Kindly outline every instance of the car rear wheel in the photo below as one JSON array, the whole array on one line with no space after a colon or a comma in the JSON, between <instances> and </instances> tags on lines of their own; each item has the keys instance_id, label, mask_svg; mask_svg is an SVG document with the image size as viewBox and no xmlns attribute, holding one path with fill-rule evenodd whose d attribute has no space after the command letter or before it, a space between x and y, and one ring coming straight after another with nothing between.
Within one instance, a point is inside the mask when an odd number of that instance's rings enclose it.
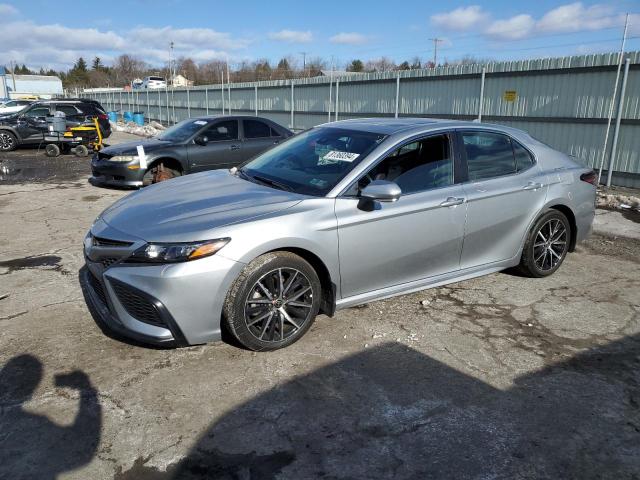
<instances>
[{"instance_id":1,"label":"car rear wheel","mask_svg":"<svg viewBox=\"0 0 640 480\"><path fill-rule=\"evenodd\" d=\"M0 151L8 152L13 150L17 148L18 142L16 136L12 133L8 131L0 131Z\"/></svg>"},{"instance_id":2,"label":"car rear wheel","mask_svg":"<svg viewBox=\"0 0 640 480\"><path fill-rule=\"evenodd\" d=\"M288 346L300 339L310 328L319 310L321 294L321 284L315 271L311 265L299 256L288 252L273 252L258 257L246 266L229 291L224 308L225 321L229 330L242 345L251 350L260 351L274 350Z\"/></svg>"},{"instance_id":3,"label":"car rear wheel","mask_svg":"<svg viewBox=\"0 0 640 480\"><path fill-rule=\"evenodd\" d=\"M550 210L541 216L536 222L529 233L525 243L519 268L521 272L530 277L543 277L551 275L560 267L567 255L571 234L571 227L567 218L563 213L556 210Z\"/></svg>"}]
</instances>

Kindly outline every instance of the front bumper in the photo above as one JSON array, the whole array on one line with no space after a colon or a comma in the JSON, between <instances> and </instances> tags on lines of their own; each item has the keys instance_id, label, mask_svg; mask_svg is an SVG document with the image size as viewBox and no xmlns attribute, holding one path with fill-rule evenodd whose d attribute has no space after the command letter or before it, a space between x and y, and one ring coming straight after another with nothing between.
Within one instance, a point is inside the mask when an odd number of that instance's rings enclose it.
<instances>
[{"instance_id":1,"label":"front bumper","mask_svg":"<svg viewBox=\"0 0 640 480\"><path fill-rule=\"evenodd\" d=\"M98 159L95 154L91 162L92 175L89 179L89 182L94 185L105 186L130 187L137 188L143 186L143 177L146 171L145 169L131 169L130 166L137 166L136 162L128 163L116 163Z\"/></svg>"},{"instance_id":2,"label":"front bumper","mask_svg":"<svg viewBox=\"0 0 640 480\"><path fill-rule=\"evenodd\" d=\"M221 339L221 319L224 302L229 288L242 269L244 264L227 259L218 254L191 262L151 265L122 263L124 259L144 242L133 239L131 245L125 247L103 246L93 246L89 236L85 243L85 268L81 280L86 299L91 305L102 325L119 334L141 342L155 345L178 346L201 344ZM114 238L112 229L99 220L92 229L99 238Z\"/></svg>"}]
</instances>

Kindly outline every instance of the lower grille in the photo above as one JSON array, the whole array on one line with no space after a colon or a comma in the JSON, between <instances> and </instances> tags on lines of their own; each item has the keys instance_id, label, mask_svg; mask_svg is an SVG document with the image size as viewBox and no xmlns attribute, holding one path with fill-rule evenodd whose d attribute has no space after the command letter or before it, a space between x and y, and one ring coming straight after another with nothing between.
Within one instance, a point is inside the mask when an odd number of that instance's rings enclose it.
<instances>
[{"instance_id":1,"label":"lower grille","mask_svg":"<svg viewBox=\"0 0 640 480\"><path fill-rule=\"evenodd\" d=\"M88 279L90 286L104 306L107 306L106 296L102 285L100 281L95 277L93 273L89 273Z\"/></svg>"},{"instance_id":2,"label":"lower grille","mask_svg":"<svg viewBox=\"0 0 640 480\"><path fill-rule=\"evenodd\" d=\"M154 325L166 327L160 316L159 312L153 303L143 296L128 288L119 282L111 282L118 299L129 315L142 322Z\"/></svg>"},{"instance_id":3,"label":"lower grille","mask_svg":"<svg viewBox=\"0 0 640 480\"><path fill-rule=\"evenodd\" d=\"M100 262L105 269L109 268L111 265L118 261L118 258L110 257L106 257L101 259L100 258Z\"/></svg>"}]
</instances>

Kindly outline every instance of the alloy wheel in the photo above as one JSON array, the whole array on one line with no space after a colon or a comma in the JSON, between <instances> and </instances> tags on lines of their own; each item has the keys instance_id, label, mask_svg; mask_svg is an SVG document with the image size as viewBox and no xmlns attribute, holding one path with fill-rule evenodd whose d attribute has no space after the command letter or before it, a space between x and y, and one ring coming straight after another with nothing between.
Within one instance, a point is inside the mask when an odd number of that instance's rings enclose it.
<instances>
[{"instance_id":1,"label":"alloy wheel","mask_svg":"<svg viewBox=\"0 0 640 480\"><path fill-rule=\"evenodd\" d=\"M280 342L295 334L311 319L313 307L313 289L309 280L302 272L293 268L278 268L263 275L251 288L245 303L244 312L245 322L249 331L256 339L266 342Z\"/></svg>"},{"instance_id":2,"label":"alloy wheel","mask_svg":"<svg viewBox=\"0 0 640 480\"><path fill-rule=\"evenodd\" d=\"M13 136L7 133L0 132L0 150L4 150L8 151L11 150L14 146L14 140Z\"/></svg>"},{"instance_id":3,"label":"alloy wheel","mask_svg":"<svg viewBox=\"0 0 640 480\"><path fill-rule=\"evenodd\" d=\"M557 218L551 218L541 226L536 235L533 246L534 260L536 267L541 271L546 272L554 269L561 262L567 251L567 229L563 222Z\"/></svg>"}]
</instances>

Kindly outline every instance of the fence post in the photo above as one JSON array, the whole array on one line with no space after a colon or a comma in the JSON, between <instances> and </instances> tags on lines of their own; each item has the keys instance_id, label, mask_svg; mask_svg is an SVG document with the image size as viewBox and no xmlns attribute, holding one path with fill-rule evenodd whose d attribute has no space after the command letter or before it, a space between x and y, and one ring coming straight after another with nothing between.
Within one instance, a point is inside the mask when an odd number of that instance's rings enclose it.
<instances>
[{"instance_id":1,"label":"fence post","mask_svg":"<svg viewBox=\"0 0 640 480\"><path fill-rule=\"evenodd\" d=\"M161 98L160 89L158 89L158 120L161 124L162 123L161 108Z\"/></svg>"},{"instance_id":2,"label":"fence post","mask_svg":"<svg viewBox=\"0 0 640 480\"><path fill-rule=\"evenodd\" d=\"M190 111L191 110L190 105L190 93L188 85L186 87L187 98L187 102L188 118L192 117L191 116Z\"/></svg>"},{"instance_id":3,"label":"fence post","mask_svg":"<svg viewBox=\"0 0 640 480\"><path fill-rule=\"evenodd\" d=\"M205 88L205 93L206 111L206 115L209 115L209 105L208 92L208 88Z\"/></svg>"},{"instance_id":4,"label":"fence post","mask_svg":"<svg viewBox=\"0 0 640 480\"><path fill-rule=\"evenodd\" d=\"M395 118L398 118L399 110L399 102L400 82L400 74L398 71L396 82L396 88L395 109Z\"/></svg>"},{"instance_id":5,"label":"fence post","mask_svg":"<svg viewBox=\"0 0 640 480\"><path fill-rule=\"evenodd\" d=\"M478 122L481 122L482 120L484 101L485 78L486 72L486 67L482 67L481 77L481 81L480 96L479 101L478 118Z\"/></svg>"},{"instance_id":6,"label":"fence post","mask_svg":"<svg viewBox=\"0 0 640 480\"><path fill-rule=\"evenodd\" d=\"M622 83L616 121L614 132L612 148L607 174L607 179L606 186L610 188L612 179L612 174L615 163L618 138L622 114L623 112L625 92L626 88L630 63L630 59L628 56L625 61L625 66Z\"/></svg>"},{"instance_id":7,"label":"fence post","mask_svg":"<svg viewBox=\"0 0 640 480\"><path fill-rule=\"evenodd\" d=\"M290 127L292 131L294 128L294 82L292 78L291 83L291 110L290 117L291 115L290 123Z\"/></svg>"},{"instance_id":8,"label":"fence post","mask_svg":"<svg viewBox=\"0 0 640 480\"><path fill-rule=\"evenodd\" d=\"M166 119L167 125L168 127L170 123L169 108L169 100L168 85L165 86L166 110Z\"/></svg>"},{"instance_id":9,"label":"fence post","mask_svg":"<svg viewBox=\"0 0 640 480\"><path fill-rule=\"evenodd\" d=\"M339 79L336 79L336 91L335 110L335 121L338 121L339 105L339 86L340 82Z\"/></svg>"},{"instance_id":10,"label":"fence post","mask_svg":"<svg viewBox=\"0 0 640 480\"><path fill-rule=\"evenodd\" d=\"M120 108L121 113L123 110L122 93L122 91L119 92Z\"/></svg>"},{"instance_id":11,"label":"fence post","mask_svg":"<svg viewBox=\"0 0 640 480\"><path fill-rule=\"evenodd\" d=\"M175 106L175 87L172 81L171 100L172 122L174 124L176 123Z\"/></svg>"},{"instance_id":12,"label":"fence post","mask_svg":"<svg viewBox=\"0 0 640 480\"><path fill-rule=\"evenodd\" d=\"M150 109L149 92L147 88L146 92L147 108L146 116L149 123L151 122L150 116L151 114Z\"/></svg>"},{"instance_id":13,"label":"fence post","mask_svg":"<svg viewBox=\"0 0 640 480\"><path fill-rule=\"evenodd\" d=\"M226 114L225 113L225 95L224 84L221 84L222 105L222 115Z\"/></svg>"},{"instance_id":14,"label":"fence post","mask_svg":"<svg viewBox=\"0 0 640 480\"><path fill-rule=\"evenodd\" d=\"M258 114L258 89L257 82L254 86L254 95L255 111L255 115L257 118Z\"/></svg>"},{"instance_id":15,"label":"fence post","mask_svg":"<svg viewBox=\"0 0 640 480\"><path fill-rule=\"evenodd\" d=\"M333 70L331 73L329 87L329 93L328 112L328 117L327 121L331 123L331 118L332 98L333 76Z\"/></svg>"}]
</instances>

